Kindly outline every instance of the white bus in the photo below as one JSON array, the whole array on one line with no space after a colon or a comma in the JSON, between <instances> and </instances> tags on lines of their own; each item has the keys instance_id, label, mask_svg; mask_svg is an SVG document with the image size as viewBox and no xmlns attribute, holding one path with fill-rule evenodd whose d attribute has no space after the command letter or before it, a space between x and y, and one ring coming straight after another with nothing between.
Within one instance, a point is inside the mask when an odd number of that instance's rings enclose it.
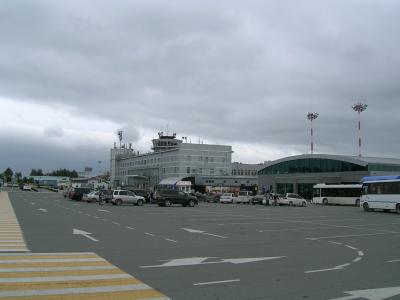
<instances>
[{"instance_id":1,"label":"white bus","mask_svg":"<svg viewBox=\"0 0 400 300\"><path fill-rule=\"evenodd\" d=\"M361 201L361 205L365 211L372 211L375 209L381 209L386 211L390 210L394 210L398 213L400 213L400 176L371 176L362 178L363 187Z\"/></svg>"},{"instance_id":2,"label":"white bus","mask_svg":"<svg viewBox=\"0 0 400 300\"><path fill-rule=\"evenodd\" d=\"M351 205L360 206L360 198L361 194L362 186L361 184L340 184L336 185L324 184L316 184L313 188L313 203L321 204L326 205L330 204L347 205Z\"/></svg>"}]
</instances>

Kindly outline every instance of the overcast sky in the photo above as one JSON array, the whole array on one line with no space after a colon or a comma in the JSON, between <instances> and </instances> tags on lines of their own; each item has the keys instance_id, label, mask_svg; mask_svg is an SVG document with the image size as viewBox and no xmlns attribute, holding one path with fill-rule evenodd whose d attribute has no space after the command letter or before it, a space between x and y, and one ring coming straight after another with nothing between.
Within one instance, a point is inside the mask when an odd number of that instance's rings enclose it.
<instances>
[{"instance_id":1,"label":"overcast sky","mask_svg":"<svg viewBox=\"0 0 400 300\"><path fill-rule=\"evenodd\" d=\"M108 1L43 1L1 0L0 5L0 171L9 166L16 171L28 172L32 168L42 168L47 171L62 167L80 170L85 166L109 169L109 150L117 139L116 131L123 128L125 142L132 142L135 149L142 152L150 150L151 138L169 125L169 130L197 143L200 138L203 142L233 145L233 161L256 163L296 154L309 153L309 124L306 118L307 111L316 111L321 115L314 123L316 153L357 155L357 115L350 107L357 101L368 103L368 108L362 115L363 139L363 155L369 156L399 157L400 136L398 132L400 105L400 2L379 0L309 1L203 1L178 0Z\"/></svg>"}]
</instances>

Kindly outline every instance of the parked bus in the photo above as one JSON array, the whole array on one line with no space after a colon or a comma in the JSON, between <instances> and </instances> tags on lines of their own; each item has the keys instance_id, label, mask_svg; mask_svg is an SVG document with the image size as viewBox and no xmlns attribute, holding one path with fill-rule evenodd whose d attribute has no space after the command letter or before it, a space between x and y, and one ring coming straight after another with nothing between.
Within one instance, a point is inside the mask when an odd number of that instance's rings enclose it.
<instances>
[{"instance_id":1,"label":"parked bus","mask_svg":"<svg viewBox=\"0 0 400 300\"><path fill-rule=\"evenodd\" d=\"M351 205L360 206L360 198L362 190L362 184L340 184L336 185L322 184L318 184L313 187L313 203L321 204L326 205L330 204L347 205Z\"/></svg>"},{"instance_id":2,"label":"parked bus","mask_svg":"<svg viewBox=\"0 0 400 300\"><path fill-rule=\"evenodd\" d=\"M372 211L375 209L381 209L386 211L390 210L394 210L398 213L400 213L400 176L396 175L397 176L372 176L364 177L362 180L363 185L361 201L361 205L365 211Z\"/></svg>"}]
</instances>

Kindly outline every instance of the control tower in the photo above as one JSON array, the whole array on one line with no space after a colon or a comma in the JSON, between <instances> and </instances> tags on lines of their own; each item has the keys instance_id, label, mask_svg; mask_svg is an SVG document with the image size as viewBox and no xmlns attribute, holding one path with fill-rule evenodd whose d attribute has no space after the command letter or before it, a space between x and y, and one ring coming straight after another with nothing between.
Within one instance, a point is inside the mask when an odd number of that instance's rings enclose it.
<instances>
[{"instance_id":1,"label":"control tower","mask_svg":"<svg viewBox=\"0 0 400 300\"><path fill-rule=\"evenodd\" d=\"M163 132L158 132L158 138L152 140L153 146L151 149L155 152L159 152L167 150L174 149L178 148L180 143L182 143L182 141L176 138L176 132L171 135L166 134L165 136Z\"/></svg>"}]
</instances>

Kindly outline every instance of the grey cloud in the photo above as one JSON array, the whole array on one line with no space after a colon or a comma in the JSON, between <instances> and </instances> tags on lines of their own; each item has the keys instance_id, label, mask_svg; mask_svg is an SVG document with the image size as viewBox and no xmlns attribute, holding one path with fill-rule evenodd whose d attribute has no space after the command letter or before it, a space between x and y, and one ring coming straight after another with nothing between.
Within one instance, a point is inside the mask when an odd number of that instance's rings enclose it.
<instances>
[{"instance_id":1,"label":"grey cloud","mask_svg":"<svg viewBox=\"0 0 400 300\"><path fill-rule=\"evenodd\" d=\"M399 142L394 130L400 105L399 65L400 3L393 1L354 1L249 1L172 1L88 1L37 1L33 4L9 1L0 3L0 32L2 39L0 50L0 95L16 99L48 103L65 103L73 107L82 115L90 114L124 124L125 134L134 142L138 141L138 127L157 131L168 123L174 131L214 141L254 143L283 148L282 152L308 152L309 128L305 116L308 111L318 111L321 115L315 124L317 149L324 152L349 154L356 153L356 116L350 106L360 99L371 105L363 115L365 152L371 155L396 156Z\"/></svg>"},{"instance_id":2,"label":"grey cloud","mask_svg":"<svg viewBox=\"0 0 400 300\"><path fill-rule=\"evenodd\" d=\"M44 134L48 137L54 137L59 138L64 136L64 132L62 128L56 127L52 128L45 128L44 130Z\"/></svg>"}]
</instances>

